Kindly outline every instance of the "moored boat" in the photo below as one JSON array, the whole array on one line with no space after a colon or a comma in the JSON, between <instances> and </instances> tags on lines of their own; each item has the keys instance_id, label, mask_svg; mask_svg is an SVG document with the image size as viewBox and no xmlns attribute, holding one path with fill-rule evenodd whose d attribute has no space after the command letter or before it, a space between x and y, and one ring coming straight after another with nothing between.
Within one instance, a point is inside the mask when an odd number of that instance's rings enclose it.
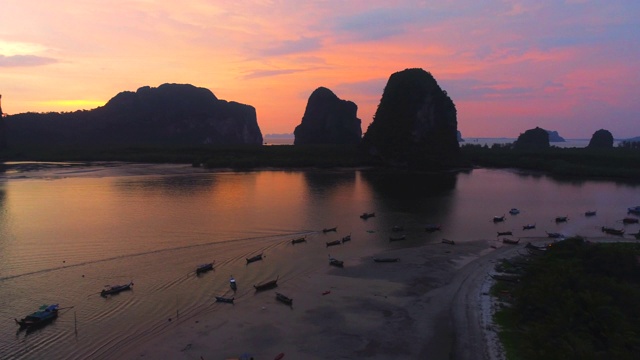
<instances>
[{"instance_id":1,"label":"moored boat","mask_svg":"<svg viewBox=\"0 0 640 360\"><path fill-rule=\"evenodd\" d=\"M639 215L640 215L640 204L639 206L629 207L628 209L628 213Z\"/></svg>"},{"instance_id":2,"label":"moored boat","mask_svg":"<svg viewBox=\"0 0 640 360\"><path fill-rule=\"evenodd\" d=\"M341 242L344 243L350 241L351 241L351 236L350 234L346 236L341 239Z\"/></svg>"},{"instance_id":3,"label":"moored boat","mask_svg":"<svg viewBox=\"0 0 640 360\"><path fill-rule=\"evenodd\" d=\"M259 254L249 258L246 258L247 265L248 264L257 261L262 260L263 258L263 253Z\"/></svg>"},{"instance_id":4,"label":"moored boat","mask_svg":"<svg viewBox=\"0 0 640 360\"><path fill-rule=\"evenodd\" d=\"M437 224L427 224L425 227L425 231L429 232L433 232L441 230L441 225Z\"/></svg>"},{"instance_id":5,"label":"moored boat","mask_svg":"<svg viewBox=\"0 0 640 360\"><path fill-rule=\"evenodd\" d=\"M234 301L234 297L228 298L219 296L215 296L216 302L233 303Z\"/></svg>"},{"instance_id":6,"label":"moored boat","mask_svg":"<svg viewBox=\"0 0 640 360\"><path fill-rule=\"evenodd\" d=\"M21 329L31 329L42 326L51 322L57 318L59 310L59 304L54 304L52 305L42 305L39 310L32 313L28 315L20 320L14 319Z\"/></svg>"},{"instance_id":7,"label":"moored boat","mask_svg":"<svg viewBox=\"0 0 640 360\"><path fill-rule=\"evenodd\" d=\"M399 241L404 240L406 239L406 235L402 235L398 236L391 236L389 239L389 241L393 242L394 241Z\"/></svg>"},{"instance_id":8,"label":"moored boat","mask_svg":"<svg viewBox=\"0 0 640 360\"><path fill-rule=\"evenodd\" d=\"M278 278L268 281L253 285L256 291L260 291L270 289L276 287L277 287L277 283L279 276Z\"/></svg>"},{"instance_id":9,"label":"moored boat","mask_svg":"<svg viewBox=\"0 0 640 360\"><path fill-rule=\"evenodd\" d=\"M516 215L520 213L520 210L516 208L511 208L513 209L510 209L509 213L512 215Z\"/></svg>"},{"instance_id":10,"label":"moored boat","mask_svg":"<svg viewBox=\"0 0 640 360\"><path fill-rule=\"evenodd\" d=\"M299 243L306 242L306 237L299 237L301 238L292 239L291 242L293 244Z\"/></svg>"},{"instance_id":11,"label":"moored boat","mask_svg":"<svg viewBox=\"0 0 640 360\"><path fill-rule=\"evenodd\" d=\"M329 264L338 267L343 267L344 265L344 261L339 260L332 257L330 257L329 260Z\"/></svg>"},{"instance_id":12,"label":"moored boat","mask_svg":"<svg viewBox=\"0 0 640 360\"><path fill-rule=\"evenodd\" d=\"M113 285L115 286L107 285L100 293L101 296L106 297L107 295L111 295L119 293L123 291L130 290L133 285L133 282L129 282L131 283L120 285Z\"/></svg>"},{"instance_id":13,"label":"moored boat","mask_svg":"<svg viewBox=\"0 0 640 360\"><path fill-rule=\"evenodd\" d=\"M342 240L340 239L332 241L329 242L326 242L326 247L334 246L336 245L340 245L342 242Z\"/></svg>"},{"instance_id":14,"label":"moored boat","mask_svg":"<svg viewBox=\"0 0 640 360\"><path fill-rule=\"evenodd\" d=\"M608 234L621 236L625 233L624 229L617 229L605 226L602 226L601 231Z\"/></svg>"},{"instance_id":15,"label":"moored boat","mask_svg":"<svg viewBox=\"0 0 640 360\"><path fill-rule=\"evenodd\" d=\"M373 261L376 262L384 263L391 262L397 262L401 259L397 258L373 258Z\"/></svg>"},{"instance_id":16,"label":"moored boat","mask_svg":"<svg viewBox=\"0 0 640 360\"><path fill-rule=\"evenodd\" d=\"M512 232L513 231L505 231L503 232L497 232L497 236L502 236L513 235Z\"/></svg>"},{"instance_id":17,"label":"moored boat","mask_svg":"<svg viewBox=\"0 0 640 360\"><path fill-rule=\"evenodd\" d=\"M623 224L634 224L639 223L639 219L637 218L630 217L626 217L622 220Z\"/></svg>"},{"instance_id":18,"label":"moored boat","mask_svg":"<svg viewBox=\"0 0 640 360\"><path fill-rule=\"evenodd\" d=\"M519 243L520 239L516 239L504 238L502 240L503 243L508 244L515 245Z\"/></svg>"},{"instance_id":19,"label":"moored boat","mask_svg":"<svg viewBox=\"0 0 640 360\"><path fill-rule=\"evenodd\" d=\"M232 276L231 275L229 282L230 282L230 286L233 291L236 291L237 289L237 284L235 278Z\"/></svg>"},{"instance_id":20,"label":"moored boat","mask_svg":"<svg viewBox=\"0 0 640 360\"><path fill-rule=\"evenodd\" d=\"M207 272L213 269L215 261L214 262L198 265L196 269L196 274L199 274Z\"/></svg>"},{"instance_id":21,"label":"moored boat","mask_svg":"<svg viewBox=\"0 0 640 360\"><path fill-rule=\"evenodd\" d=\"M535 229L536 225L537 224L527 224L523 226L523 230L526 230Z\"/></svg>"},{"instance_id":22,"label":"moored boat","mask_svg":"<svg viewBox=\"0 0 640 360\"><path fill-rule=\"evenodd\" d=\"M559 216L555 218L555 222L558 223L563 222L567 222L568 220L568 216Z\"/></svg>"},{"instance_id":23,"label":"moored boat","mask_svg":"<svg viewBox=\"0 0 640 360\"><path fill-rule=\"evenodd\" d=\"M334 228L325 228L321 231L324 233L331 232L335 232L337 231L337 227L332 227Z\"/></svg>"},{"instance_id":24,"label":"moored boat","mask_svg":"<svg viewBox=\"0 0 640 360\"><path fill-rule=\"evenodd\" d=\"M395 232L397 232L404 231L404 227L395 225L395 226L392 227L392 231Z\"/></svg>"},{"instance_id":25,"label":"moored boat","mask_svg":"<svg viewBox=\"0 0 640 360\"><path fill-rule=\"evenodd\" d=\"M493 221L494 223L501 222L505 221L505 215L501 215L503 216L495 216L493 217Z\"/></svg>"},{"instance_id":26,"label":"moored boat","mask_svg":"<svg viewBox=\"0 0 640 360\"><path fill-rule=\"evenodd\" d=\"M366 213L366 212L362 214L361 213L360 218L361 218L365 220L371 217L375 217L375 213L374 212L370 213Z\"/></svg>"},{"instance_id":27,"label":"moored boat","mask_svg":"<svg viewBox=\"0 0 640 360\"><path fill-rule=\"evenodd\" d=\"M455 245L455 242L452 240L443 238L442 240L442 244L443 243L451 245Z\"/></svg>"},{"instance_id":28,"label":"moored boat","mask_svg":"<svg viewBox=\"0 0 640 360\"><path fill-rule=\"evenodd\" d=\"M560 233L553 232L551 233L547 232L548 237L551 238L565 238L564 234Z\"/></svg>"},{"instance_id":29,"label":"moored boat","mask_svg":"<svg viewBox=\"0 0 640 360\"><path fill-rule=\"evenodd\" d=\"M586 211L584 215L588 217L597 215L595 210L589 210L587 211Z\"/></svg>"},{"instance_id":30,"label":"moored boat","mask_svg":"<svg viewBox=\"0 0 640 360\"><path fill-rule=\"evenodd\" d=\"M288 305L292 305L293 299L281 293L277 292L276 293L276 299L279 301L284 303Z\"/></svg>"}]
</instances>

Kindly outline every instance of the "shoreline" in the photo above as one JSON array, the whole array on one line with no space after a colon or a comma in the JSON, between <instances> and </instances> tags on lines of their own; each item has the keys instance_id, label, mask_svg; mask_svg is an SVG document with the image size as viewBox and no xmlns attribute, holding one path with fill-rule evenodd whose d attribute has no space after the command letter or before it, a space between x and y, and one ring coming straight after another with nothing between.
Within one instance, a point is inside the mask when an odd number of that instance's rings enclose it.
<instances>
[{"instance_id":1,"label":"shoreline","mask_svg":"<svg viewBox=\"0 0 640 360\"><path fill-rule=\"evenodd\" d=\"M290 359L387 359L391 358L478 359L481 353L484 359L503 359L492 321L490 296L484 295L491 282L488 272L493 269L496 259L507 256L521 247L501 246L496 249L489 247L490 240L482 239L454 244L426 244L418 247L387 251L380 255L401 258L397 263L374 263L369 256L346 260L345 268L322 267L310 274L300 276L248 300L220 309L223 304L216 304L213 311L194 318L178 321L155 339L124 351L119 358L134 359L152 359L169 357L175 359L240 359L244 353L259 359L271 359L283 352ZM294 298L293 306L289 307L275 301L275 291L282 292Z\"/></svg>"}]
</instances>

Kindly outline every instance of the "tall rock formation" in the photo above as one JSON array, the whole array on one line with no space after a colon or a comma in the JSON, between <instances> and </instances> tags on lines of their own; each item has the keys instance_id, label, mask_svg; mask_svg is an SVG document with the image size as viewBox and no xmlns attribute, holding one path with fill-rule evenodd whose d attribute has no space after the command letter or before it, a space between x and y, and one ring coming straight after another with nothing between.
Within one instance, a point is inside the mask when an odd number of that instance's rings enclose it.
<instances>
[{"instance_id":1,"label":"tall rock formation","mask_svg":"<svg viewBox=\"0 0 640 360\"><path fill-rule=\"evenodd\" d=\"M363 138L363 148L387 164L417 168L445 165L458 158L459 148L457 137L457 112L453 102L446 92L442 90L432 75L423 69L407 69L391 75L386 85L379 105L373 120Z\"/></svg>"},{"instance_id":2,"label":"tall rock formation","mask_svg":"<svg viewBox=\"0 0 640 360\"><path fill-rule=\"evenodd\" d=\"M541 128L537 127L536 128L527 130L524 133L520 134L514 145L514 148L520 150L535 150L546 149L550 147L549 140L549 133L545 130Z\"/></svg>"},{"instance_id":3,"label":"tall rock formation","mask_svg":"<svg viewBox=\"0 0 640 360\"><path fill-rule=\"evenodd\" d=\"M295 138L294 145L313 144L358 144L361 140L362 131L361 128L361 121L357 116L357 105L350 101L340 99L330 90L324 87L318 87L310 96L300 125L296 126L294 133Z\"/></svg>"},{"instance_id":4,"label":"tall rock formation","mask_svg":"<svg viewBox=\"0 0 640 360\"><path fill-rule=\"evenodd\" d=\"M610 131L604 129L600 129L593 134L587 147L594 149L609 149L613 148L614 139Z\"/></svg>"},{"instance_id":5,"label":"tall rock formation","mask_svg":"<svg viewBox=\"0 0 640 360\"><path fill-rule=\"evenodd\" d=\"M212 144L262 144L262 135L257 123L255 108L251 106L217 99L210 90L187 84L164 84L156 88L142 87L135 92L125 91L116 95L105 106L87 111L78 111L71 113L20 114L7 117L8 146L89 146L93 147L116 146L196 146Z\"/></svg>"}]
</instances>

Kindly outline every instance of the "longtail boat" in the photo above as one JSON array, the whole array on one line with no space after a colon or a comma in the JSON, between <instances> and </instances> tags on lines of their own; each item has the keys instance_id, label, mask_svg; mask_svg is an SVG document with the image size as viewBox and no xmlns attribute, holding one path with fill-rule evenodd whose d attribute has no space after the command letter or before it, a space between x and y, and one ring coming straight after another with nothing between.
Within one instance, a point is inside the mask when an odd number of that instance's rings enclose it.
<instances>
[{"instance_id":1,"label":"longtail boat","mask_svg":"<svg viewBox=\"0 0 640 360\"><path fill-rule=\"evenodd\" d=\"M292 305L293 299L281 293L277 292L276 293L276 299L279 301L284 303L288 305Z\"/></svg>"},{"instance_id":2,"label":"longtail boat","mask_svg":"<svg viewBox=\"0 0 640 360\"><path fill-rule=\"evenodd\" d=\"M406 235L402 235L398 236L391 236L389 239L389 241L393 242L394 241L399 241L404 240L406 239Z\"/></svg>"},{"instance_id":3,"label":"longtail boat","mask_svg":"<svg viewBox=\"0 0 640 360\"><path fill-rule=\"evenodd\" d=\"M329 255L329 264L338 267L342 267L344 266L344 262L335 258L334 258Z\"/></svg>"},{"instance_id":4,"label":"longtail boat","mask_svg":"<svg viewBox=\"0 0 640 360\"><path fill-rule=\"evenodd\" d=\"M512 231L506 231L502 232L497 232L497 236L502 236L513 235Z\"/></svg>"},{"instance_id":5,"label":"longtail boat","mask_svg":"<svg viewBox=\"0 0 640 360\"><path fill-rule=\"evenodd\" d=\"M503 243L508 244L515 245L519 243L520 239L514 240L516 239L504 238L502 240Z\"/></svg>"},{"instance_id":6,"label":"longtail boat","mask_svg":"<svg viewBox=\"0 0 640 360\"><path fill-rule=\"evenodd\" d=\"M567 222L568 220L568 216L559 216L555 218L555 222L558 223L563 222Z\"/></svg>"},{"instance_id":7,"label":"longtail boat","mask_svg":"<svg viewBox=\"0 0 640 360\"><path fill-rule=\"evenodd\" d=\"M215 296L216 300L216 302L233 303L234 301L234 297L229 298L217 296Z\"/></svg>"},{"instance_id":8,"label":"longtail boat","mask_svg":"<svg viewBox=\"0 0 640 360\"><path fill-rule=\"evenodd\" d=\"M375 262L384 263L393 262L397 262L401 259L397 258L373 258L373 261Z\"/></svg>"},{"instance_id":9,"label":"longtail boat","mask_svg":"<svg viewBox=\"0 0 640 360\"><path fill-rule=\"evenodd\" d=\"M623 224L632 224L639 223L640 220L638 218L628 217L624 217L626 218L622 219Z\"/></svg>"},{"instance_id":10,"label":"longtail boat","mask_svg":"<svg viewBox=\"0 0 640 360\"><path fill-rule=\"evenodd\" d=\"M20 326L20 329L31 329L39 327L49 323L56 319L58 315L59 306L57 303L52 305L42 305L39 310L28 315L20 320L14 319L16 323Z\"/></svg>"},{"instance_id":11,"label":"longtail boat","mask_svg":"<svg viewBox=\"0 0 640 360\"><path fill-rule=\"evenodd\" d=\"M213 269L215 261L214 262L198 265L196 269L196 274L199 274L207 272Z\"/></svg>"},{"instance_id":12,"label":"longtail boat","mask_svg":"<svg viewBox=\"0 0 640 360\"><path fill-rule=\"evenodd\" d=\"M427 224L425 227L425 231L430 232L440 231L441 229L441 225L437 224Z\"/></svg>"},{"instance_id":13,"label":"longtail boat","mask_svg":"<svg viewBox=\"0 0 640 360\"><path fill-rule=\"evenodd\" d=\"M370 213L366 213L366 212L361 215L360 214L360 218L364 219L365 220L371 217L375 217L375 213L374 212Z\"/></svg>"},{"instance_id":14,"label":"longtail boat","mask_svg":"<svg viewBox=\"0 0 640 360\"><path fill-rule=\"evenodd\" d=\"M584 215L588 217L597 215L595 210L589 210L587 211L586 211Z\"/></svg>"},{"instance_id":15,"label":"longtail boat","mask_svg":"<svg viewBox=\"0 0 640 360\"><path fill-rule=\"evenodd\" d=\"M451 245L455 245L455 242L452 240L447 239L443 238L442 241L442 243Z\"/></svg>"},{"instance_id":16,"label":"longtail boat","mask_svg":"<svg viewBox=\"0 0 640 360\"><path fill-rule=\"evenodd\" d=\"M528 230L535 229L536 225L537 224L527 224L523 226L523 230Z\"/></svg>"},{"instance_id":17,"label":"longtail boat","mask_svg":"<svg viewBox=\"0 0 640 360\"><path fill-rule=\"evenodd\" d=\"M350 234L346 236L341 239L342 243L344 243L350 241L351 241L351 236Z\"/></svg>"},{"instance_id":18,"label":"longtail boat","mask_svg":"<svg viewBox=\"0 0 640 360\"><path fill-rule=\"evenodd\" d=\"M335 232L337 231L337 227L332 227L334 228L325 228L321 231L324 233L331 232Z\"/></svg>"},{"instance_id":19,"label":"longtail boat","mask_svg":"<svg viewBox=\"0 0 640 360\"><path fill-rule=\"evenodd\" d=\"M612 235L616 235L621 236L625 233L624 229L617 229L604 226L601 229L602 232Z\"/></svg>"},{"instance_id":20,"label":"longtail boat","mask_svg":"<svg viewBox=\"0 0 640 360\"><path fill-rule=\"evenodd\" d=\"M246 258L247 265L248 264L257 261L262 260L263 258L263 253L259 254L249 258Z\"/></svg>"},{"instance_id":21,"label":"longtail boat","mask_svg":"<svg viewBox=\"0 0 640 360\"><path fill-rule=\"evenodd\" d=\"M270 289L276 287L277 287L277 281L279 277L276 279L253 285L256 290L256 291L260 291Z\"/></svg>"},{"instance_id":22,"label":"longtail boat","mask_svg":"<svg viewBox=\"0 0 640 360\"><path fill-rule=\"evenodd\" d=\"M229 282L230 282L230 286L233 291L236 291L237 289L237 284L235 278L232 276L231 275Z\"/></svg>"},{"instance_id":23,"label":"longtail boat","mask_svg":"<svg viewBox=\"0 0 640 360\"><path fill-rule=\"evenodd\" d=\"M326 243L326 247L332 246L339 245L343 242L340 239L338 240L327 242Z\"/></svg>"},{"instance_id":24,"label":"longtail boat","mask_svg":"<svg viewBox=\"0 0 640 360\"><path fill-rule=\"evenodd\" d=\"M495 216L493 217L493 221L494 223L501 222L505 221L505 215L501 215L503 216Z\"/></svg>"},{"instance_id":25,"label":"longtail boat","mask_svg":"<svg viewBox=\"0 0 640 360\"><path fill-rule=\"evenodd\" d=\"M106 288L101 291L100 295L104 297L108 296L106 295L111 295L119 293L123 291L130 290L133 285L134 285L133 282L129 282L131 283L120 285L112 285L114 286L107 285Z\"/></svg>"},{"instance_id":26,"label":"longtail boat","mask_svg":"<svg viewBox=\"0 0 640 360\"><path fill-rule=\"evenodd\" d=\"M292 239L291 242L293 244L299 243L306 242L306 237L299 237L301 238Z\"/></svg>"}]
</instances>

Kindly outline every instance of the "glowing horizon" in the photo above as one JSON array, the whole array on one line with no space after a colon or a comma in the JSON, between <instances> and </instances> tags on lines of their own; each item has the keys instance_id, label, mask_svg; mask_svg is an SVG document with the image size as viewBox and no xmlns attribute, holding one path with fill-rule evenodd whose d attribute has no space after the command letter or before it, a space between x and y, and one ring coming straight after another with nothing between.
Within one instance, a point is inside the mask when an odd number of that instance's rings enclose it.
<instances>
[{"instance_id":1,"label":"glowing horizon","mask_svg":"<svg viewBox=\"0 0 640 360\"><path fill-rule=\"evenodd\" d=\"M382 1L322 2L271 1L265 0L226 2L192 1L187 4L158 0L115 1L108 8L104 2L63 0L53 3L31 0L7 0L0 8L0 92L5 113L88 110L103 105L121 91L134 91L143 86L156 87L165 83L182 83L207 88L219 98L255 106L261 133L291 133L301 121L309 95L321 85L332 90L339 98L356 102L364 133L371 122L390 74L409 68L421 68L431 73L452 98L458 110L458 127L464 137L513 137L535 126L557 131L566 138L587 138L600 128L610 130L616 138L640 136L636 118L639 114L640 41L635 34L639 24L640 3L630 0L603 3L592 0L568 0L547 5L534 1L489 1L480 3L468 0L452 2L398 1L392 5Z\"/></svg>"}]
</instances>

